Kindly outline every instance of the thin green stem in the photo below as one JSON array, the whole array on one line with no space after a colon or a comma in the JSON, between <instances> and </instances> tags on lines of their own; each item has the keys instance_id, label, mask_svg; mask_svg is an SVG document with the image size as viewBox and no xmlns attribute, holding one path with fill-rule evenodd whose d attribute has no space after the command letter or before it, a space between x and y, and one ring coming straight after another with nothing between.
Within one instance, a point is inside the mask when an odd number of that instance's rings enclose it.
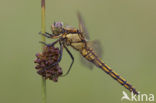
<instances>
[{"instance_id":1,"label":"thin green stem","mask_svg":"<svg viewBox=\"0 0 156 103\"><path fill-rule=\"evenodd\" d=\"M41 84L42 88L41 86L42 90L42 103L46 103L46 82L45 78L42 77Z\"/></svg>"},{"instance_id":2,"label":"thin green stem","mask_svg":"<svg viewBox=\"0 0 156 103\"><path fill-rule=\"evenodd\" d=\"M45 28L46 30L45 25L45 0L41 0L41 33L44 34L45 32ZM41 83L42 93L42 103L46 103L46 82L45 78L42 77ZM42 41L45 42L46 41L44 36L42 34ZM42 50L44 46L42 43Z\"/></svg>"}]
</instances>

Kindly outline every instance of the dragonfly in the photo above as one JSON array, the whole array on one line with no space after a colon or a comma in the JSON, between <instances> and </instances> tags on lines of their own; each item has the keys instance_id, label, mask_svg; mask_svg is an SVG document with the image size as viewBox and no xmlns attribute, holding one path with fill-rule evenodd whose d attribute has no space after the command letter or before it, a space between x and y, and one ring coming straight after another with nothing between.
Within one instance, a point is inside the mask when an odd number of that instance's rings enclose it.
<instances>
[{"instance_id":1,"label":"dragonfly","mask_svg":"<svg viewBox=\"0 0 156 103\"><path fill-rule=\"evenodd\" d=\"M138 95L138 93L134 87L122 77L115 72L107 65L102 61L93 48L88 45L89 43L88 39L89 40L90 39L88 33L88 32L85 26L84 20L81 15L79 11L77 14L77 15L79 23L79 27L78 29L71 26L65 26L64 27L63 22L54 22L51 26L52 33L44 32L46 33L42 34L44 36L48 38L54 39L58 39L57 40L49 44L44 43L46 42L40 42L48 46L53 46L58 43L60 47L59 58L56 63L55 63L44 69L48 69L60 62L62 58L63 49L65 49L69 55L71 57L72 61L68 70L64 75L64 76L68 74L70 74L69 73L74 62L74 57L68 48L69 46L73 48L81 54L83 58L84 58L88 61L104 71L106 73L109 75L119 83L131 92Z\"/></svg>"}]
</instances>

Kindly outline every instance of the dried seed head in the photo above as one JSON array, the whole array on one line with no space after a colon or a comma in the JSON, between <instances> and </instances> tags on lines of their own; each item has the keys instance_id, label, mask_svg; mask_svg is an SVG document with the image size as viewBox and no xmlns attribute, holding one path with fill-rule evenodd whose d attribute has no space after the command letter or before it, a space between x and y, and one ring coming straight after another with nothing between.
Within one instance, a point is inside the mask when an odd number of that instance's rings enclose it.
<instances>
[{"instance_id":1,"label":"dried seed head","mask_svg":"<svg viewBox=\"0 0 156 103\"><path fill-rule=\"evenodd\" d=\"M57 61L59 57L59 49L54 47L55 46L45 46L43 49L42 53L37 53L36 56L36 60L33 62L37 64L35 67L36 70L37 68L37 73L46 79L49 79L55 81L53 82L57 82L58 81L58 77L62 75L63 73L61 67L60 68L59 64L57 64L49 68L48 67L52 65L57 62Z\"/></svg>"}]
</instances>

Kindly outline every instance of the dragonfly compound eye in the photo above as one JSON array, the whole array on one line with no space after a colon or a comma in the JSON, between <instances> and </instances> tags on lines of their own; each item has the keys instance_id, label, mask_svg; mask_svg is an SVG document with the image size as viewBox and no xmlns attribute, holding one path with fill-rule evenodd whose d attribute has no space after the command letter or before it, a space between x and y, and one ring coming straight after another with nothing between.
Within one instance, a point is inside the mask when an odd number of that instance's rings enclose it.
<instances>
[{"instance_id":1,"label":"dragonfly compound eye","mask_svg":"<svg viewBox=\"0 0 156 103\"><path fill-rule=\"evenodd\" d=\"M55 22L54 25L56 28L62 28L63 24L63 22Z\"/></svg>"},{"instance_id":2,"label":"dragonfly compound eye","mask_svg":"<svg viewBox=\"0 0 156 103\"><path fill-rule=\"evenodd\" d=\"M51 25L51 27L53 34L58 35L59 35L63 28L63 22L53 22L55 23Z\"/></svg>"}]
</instances>

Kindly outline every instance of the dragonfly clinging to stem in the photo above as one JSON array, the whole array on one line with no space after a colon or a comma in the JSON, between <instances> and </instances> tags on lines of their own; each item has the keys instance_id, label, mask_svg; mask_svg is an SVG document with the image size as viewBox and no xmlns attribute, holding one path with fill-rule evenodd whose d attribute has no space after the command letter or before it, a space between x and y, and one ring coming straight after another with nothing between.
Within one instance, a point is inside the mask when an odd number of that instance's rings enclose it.
<instances>
[{"instance_id":1,"label":"dragonfly clinging to stem","mask_svg":"<svg viewBox=\"0 0 156 103\"><path fill-rule=\"evenodd\" d=\"M95 65L101 69L106 73L116 80L119 83L129 90L129 91L135 93L133 94L138 94L138 93L132 85L127 82L124 78L120 76L115 72L107 65L102 61L93 49L89 46L88 47L88 43L89 37L88 32L84 24L84 21L80 13L78 12L77 14L79 22L79 29L73 28L74 27L64 26L62 22L53 22L55 23L51 25L52 33L52 34L46 32L45 34L41 34L48 38L54 39L58 39L56 41L50 44L45 44L47 43L41 42L48 46L55 45L57 43L61 44L60 45L60 55L58 61L54 64L46 68L47 69L55 65L61 61L63 49L65 48L65 49L68 53L70 56L72 60L72 62L68 70L65 74L66 75L68 74L71 69L72 65L74 62L74 58L72 54L68 48L68 46L70 46L76 50L79 51L82 56L91 63Z\"/></svg>"}]
</instances>

